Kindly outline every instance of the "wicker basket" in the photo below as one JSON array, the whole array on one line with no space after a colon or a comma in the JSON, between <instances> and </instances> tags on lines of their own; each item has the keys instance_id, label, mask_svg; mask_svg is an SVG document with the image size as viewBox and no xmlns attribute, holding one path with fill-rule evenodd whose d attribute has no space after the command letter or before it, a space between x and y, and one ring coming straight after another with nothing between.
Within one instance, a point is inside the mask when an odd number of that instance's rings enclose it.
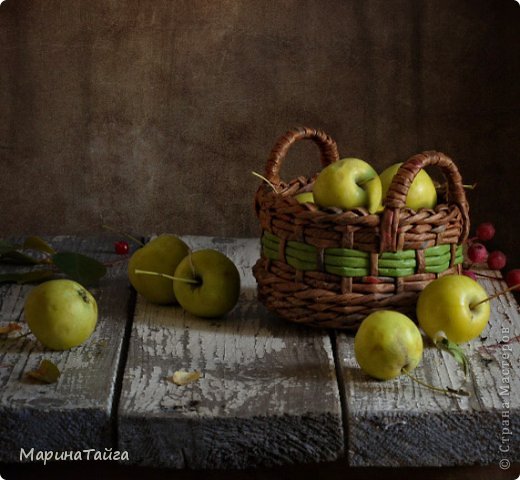
<instances>
[{"instance_id":1,"label":"wicker basket","mask_svg":"<svg viewBox=\"0 0 520 480\"><path fill-rule=\"evenodd\" d=\"M257 189L254 206L262 228L262 253L253 270L258 286L258 298L270 311L289 321L320 327L356 330L362 320L371 312L382 309L390 309L410 314L414 312L418 293L430 282L440 276L451 273L461 273L462 245L467 238L469 230L468 205L459 172L453 161L442 153L431 151L415 155L405 162L394 177L383 204L385 208L381 214L371 214L362 208L345 211L333 208L321 209L311 203L299 203L294 196L311 190L317 174L310 178L300 177L287 183L281 181L279 174L282 161L291 145L298 140L309 139L318 145L323 167L339 159L337 147L333 139L320 130L302 127L291 130L277 141L266 164L265 175L272 185L265 182ZM446 192L434 209L411 210L405 206L408 189L418 172L426 166L438 166L446 178Z\"/></svg>"}]
</instances>

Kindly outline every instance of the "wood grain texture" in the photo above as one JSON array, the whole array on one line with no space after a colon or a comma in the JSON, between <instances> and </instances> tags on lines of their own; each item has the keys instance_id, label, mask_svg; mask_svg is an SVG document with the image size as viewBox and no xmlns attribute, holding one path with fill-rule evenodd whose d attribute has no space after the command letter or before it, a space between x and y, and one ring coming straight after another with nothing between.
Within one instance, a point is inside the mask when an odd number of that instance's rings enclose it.
<instances>
[{"instance_id":1,"label":"wood grain texture","mask_svg":"<svg viewBox=\"0 0 520 480\"><path fill-rule=\"evenodd\" d=\"M162 307L151 305L138 296L122 390L118 420L120 449L129 450L131 461L139 464L179 468L241 468L338 459L343 451L343 431L341 423L341 411L330 339L327 333L297 327L271 317L256 300L256 286L250 269L259 256L259 241L255 239L226 239L195 237L183 237L194 250L204 246L222 251L234 261L240 271L242 283L241 295L238 306L224 318L212 320L198 319L186 313L179 307ZM166 380L176 370L199 370L203 377L194 383L181 387Z\"/></svg>"},{"instance_id":2,"label":"wood grain texture","mask_svg":"<svg viewBox=\"0 0 520 480\"><path fill-rule=\"evenodd\" d=\"M89 288L98 302L99 314L97 327L90 339L78 347L62 352L54 352L45 348L31 335L19 339L13 338L0 338L0 461L19 461L21 447L27 452L34 447L35 451L62 450L102 449L113 445L113 427L111 420L117 374L132 292L128 286L126 274L126 260L112 267L96 287ZM30 332L22 313L26 296L33 286L27 285L1 285L0 290L0 326L14 321L21 324L23 333ZM72 251L92 256L102 261L121 259L112 253L112 243L102 238L75 239L70 237L57 237L49 240L58 251ZM58 383L48 385L38 383L26 378L26 373L37 368L43 358L53 361L62 373ZM12 267L2 267L3 271Z\"/></svg>"},{"instance_id":3,"label":"wood grain texture","mask_svg":"<svg viewBox=\"0 0 520 480\"><path fill-rule=\"evenodd\" d=\"M337 344L345 391L348 423L349 461L352 466L442 466L484 464L497 464L502 457L517 463L520 459L518 426L520 419L519 379L520 367L520 318L518 305L510 293L492 301L491 319L481 338L464 345L471 365L470 380L465 384L461 370L450 356L430 345L425 348L423 361L414 372L415 376L436 386L458 388L462 385L471 393L470 397L448 397L420 386L405 377L385 382L371 380L361 372L354 357L352 336L338 335ZM496 276L496 280L481 278L480 282L489 293L500 291L505 285L497 272L483 271L487 275Z\"/></svg>"}]
</instances>

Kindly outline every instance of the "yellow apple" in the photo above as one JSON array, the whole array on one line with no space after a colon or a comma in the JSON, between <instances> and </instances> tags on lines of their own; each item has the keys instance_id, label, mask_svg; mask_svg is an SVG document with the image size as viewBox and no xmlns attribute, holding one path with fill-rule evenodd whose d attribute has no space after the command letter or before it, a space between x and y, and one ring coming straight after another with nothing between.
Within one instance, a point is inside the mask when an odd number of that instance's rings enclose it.
<instances>
[{"instance_id":1,"label":"yellow apple","mask_svg":"<svg viewBox=\"0 0 520 480\"><path fill-rule=\"evenodd\" d=\"M319 207L337 207L346 210L362 207L367 208L370 213L375 213L380 205L382 197L382 186L376 171L366 162L360 159L352 158L345 158L329 165L320 172L313 187L314 201Z\"/></svg>"},{"instance_id":2,"label":"yellow apple","mask_svg":"<svg viewBox=\"0 0 520 480\"><path fill-rule=\"evenodd\" d=\"M422 208L434 208L437 203L437 193L433 181L426 171L422 170L421 169L410 186L406 201L406 206L416 211ZM380 178L382 186L382 198L385 198L393 178L403 163L397 163L387 168L380 174Z\"/></svg>"},{"instance_id":3,"label":"yellow apple","mask_svg":"<svg viewBox=\"0 0 520 480\"><path fill-rule=\"evenodd\" d=\"M135 273L142 276L161 277L170 281L170 287L175 291L175 295L179 303L187 312L199 317L209 318L222 316L230 311L238 301L240 293L240 275L237 268L231 260L223 254L213 249L203 249L190 254L180 262L173 276L159 272L136 269Z\"/></svg>"},{"instance_id":4,"label":"yellow apple","mask_svg":"<svg viewBox=\"0 0 520 480\"><path fill-rule=\"evenodd\" d=\"M303 192L305 193L301 193L295 196L295 199L300 203L314 203L314 197L312 192Z\"/></svg>"},{"instance_id":5,"label":"yellow apple","mask_svg":"<svg viewBox=\"0 0 520 480\"><path fill-rule=\"evenodd\" d=\"M475 305L489 296L479 283L464 275L446 275L432 282L420 293L417 304L417 316L419 324L429 338L436 342L444 337L455 343L462 343L467 342L479 336L486 326L490 316L490 308L489 301Z\"/></svg>"},{"instance_id":6,"label":"yellow apple","mask_svg":"<svg viewBox=\"0 0 520 480\"><path fill-rule=\"evenodd\" d=\"M192 283L174 280L173 287L176 296L181 306L188 312L200 317L219 317L230 311L237 303L240 292L240 275L237 268L231 260L223 254L213 249L204 249L195 252L181 261L175 272L175 279L191 279Z\"/></svg>"},{"instance_id":7,"label":"yellow apple","mask_svg":"<svg viewBox=\"0 0 520 480\"><path fill-rule=\"evenodd\" d=\"M77 282L66 279L59 279L45 282L32 289L25 300L24 309L24 314L31 331L42 344L53 350L65 350L79 345L90 337L96 326L98 315L98 310L96 301L89 291Z\"/></svg>"},{"instance_id":8,"label":"yellow apple","mask_svg":"<svg viewBox=\"0 0 520 480\"><path fill-rule=\"evenodd\" d=\"M410 372L415 369L422 357L423 351L423 343L421 334L418 328L410 318L398 312L385 310L372 313L363 320L355 336L354 345L355 356L362 370L371 377L382 380L392 379L400 375L405 371Z\"/></svg>"},{"instance_id":9,"label":"yellow apple","mask_svg":"<svg viewBox=\"0 0 520 480\"><path fill-rule=\"evenodd\" d=\"M149 270L170 275L174 274L175 270L180 262L189 253L189 248L182 240L175 236L170 234L163 234L153 239L141 248L135 251L129 261L128 268L128 274L130 282L137 292L150 302L158 304L168 304L175 303L176 299L172 287L171 281L165 278L139 275L134 272L138 269L145 270Z\"/></svg>"}]
</instances>

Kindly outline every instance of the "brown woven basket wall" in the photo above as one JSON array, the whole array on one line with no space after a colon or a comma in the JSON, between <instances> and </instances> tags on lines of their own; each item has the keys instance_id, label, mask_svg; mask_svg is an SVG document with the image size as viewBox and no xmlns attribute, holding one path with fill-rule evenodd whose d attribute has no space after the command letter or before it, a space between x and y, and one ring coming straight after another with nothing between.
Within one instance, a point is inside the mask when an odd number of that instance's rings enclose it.
<instances>
[{"instance_id":1,"label":"brown woven basket wall","mask_svg":"<svg viewBox=\"0 0 520 480\"><path fill-rule=\"evenodd\" d=\"M409 313L414 311L418 293L430 282L439 276L451 273L461 273L461 265L455 262L469 231L468 205L459 172L452 160L442 153L431 151L418 154L405 161L395 176L383 204L385 208L381 214L371 214L363 208L346 211L338 209L321 209L310 203L300 204L293 196L311 190L316 174L312 178L300 177L285 184L279 174L282 162L291 146L298 140L310 139L319 147L323 167L339 159L336 142L321 130L302 127L290 130L277 141L266 164L265 176L272 184L263 183L256 192L255 207L264 235L271 235L277 238L278 259L268 258L264 253L252 269L258 284L258 298L270 311L287 320L312 326L356 330L362 320L374 310L389 309ZM437 166L442 170L447 182L445 198L433 209L422 209L416 212L404 206L408 190L419 170L428 166ZM368 274L361 276L347 276L328 273L324 268L324 252L338 248L366 252L369 260ZM378 264L384 252L399 252L412 249L415 265L412 274L396 277L380 275ZM317 268L310 271L297 268L286 262L286 251L291 242L315 247ZM449 245L449 265L440 273L427 272L425 257L429 248L441 245Z\"/></svg>"}]
</instances>

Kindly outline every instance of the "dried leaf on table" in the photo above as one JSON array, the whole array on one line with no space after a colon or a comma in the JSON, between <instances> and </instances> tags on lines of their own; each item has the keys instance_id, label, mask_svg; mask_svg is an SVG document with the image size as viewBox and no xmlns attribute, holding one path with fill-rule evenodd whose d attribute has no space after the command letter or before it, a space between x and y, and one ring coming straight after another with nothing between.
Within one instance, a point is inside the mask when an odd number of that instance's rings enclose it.
<instances>
[{"instance_id":1,"label":"dried leaf on table","mask_svg":"<svg viewBox=\"0 0 520 480\"><path fill-rule=\"evenodd\" d=\"M37 236L28 236L23 245L23 249L37 250L38 251L50 254L55 254L56 252L53 247L49 245L46 241L41 238Z\"/></svg>"},{"instance_id":2,"label":"dried leaf on table","mask_svg":"<svg viewBox=\"0 0 520 480\"><path fill-rule=\"evenodd\" d=\"M12 332L21 330L21 328L20 324L12 322L8 324L3 326L0 326L0 335L7 335Z\"/></svg>"},{"instance_id":3,"label":"dried leaf on table","mask_svg":"<svg viewBox=\"0 0 520 480\"><path fill-rule=\"evenodd\" d=\"M61 373L57 366L52 362L43 358L37 370L27 372L27 376L31 378L35 379L48 384L57 382L61 374Z\"/></svg>"},{"instance_id":4,"label":"dried leaf on table","mask_svg":"<svg viewBox=\"0 0 520 480\"><path fill-rule=\"evenodd\" d=\"M168 380L177 385L182 386L197 381L201 377L201 373L198 371L193 371L189 372L185 371L177 371L170 377L168 377Z\"/></svg>"}]
</instances>

